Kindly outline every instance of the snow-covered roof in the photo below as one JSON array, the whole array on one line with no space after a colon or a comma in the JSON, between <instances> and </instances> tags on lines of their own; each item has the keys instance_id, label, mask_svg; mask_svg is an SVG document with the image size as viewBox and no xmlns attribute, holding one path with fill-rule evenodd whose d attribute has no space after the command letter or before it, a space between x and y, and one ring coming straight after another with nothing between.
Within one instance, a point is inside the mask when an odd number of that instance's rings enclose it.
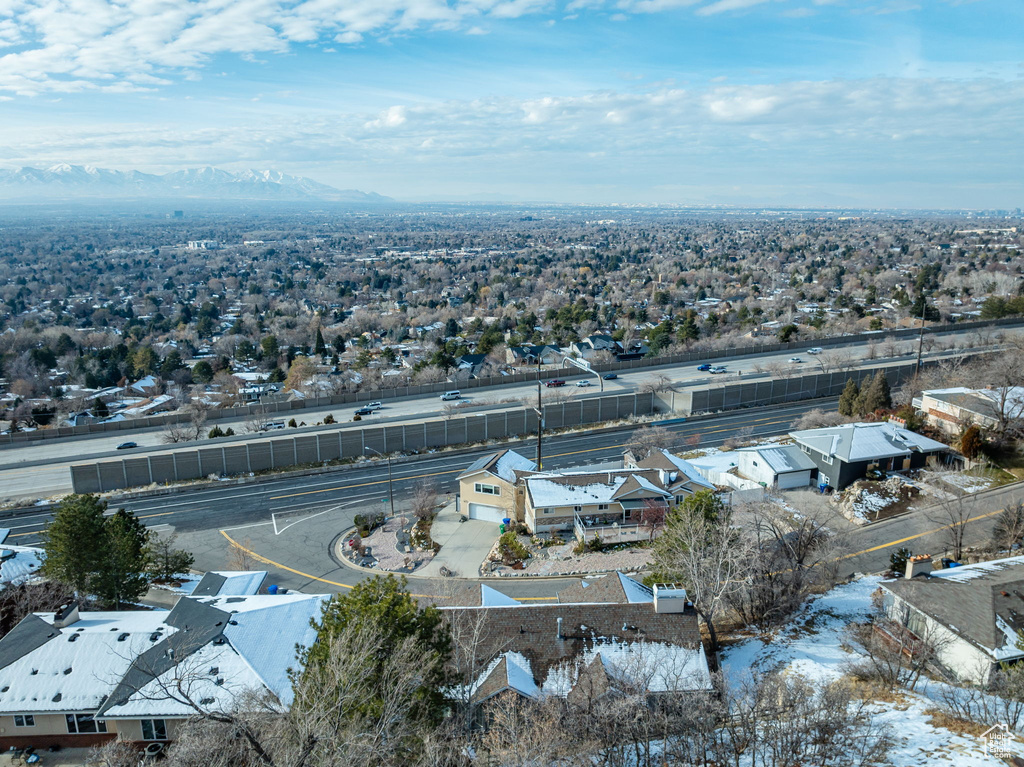
<instances>
[{"instance_id":1,"label":"snow-covered roof","mask_svg":"<svg viewBox=\"0 0 1024 767\"><path fill-rule=\"evenodd\" d=\"M946 445L889 422L855 423L831 427L791 432L790 436L797 442L808 446L817 452L837 457L846 462L861 461L908 455L912 452L932 452L949 449Z\"/></svg>"},{"instance_id":2,"label":"snow-covered roof","mask_svg":"<svg viewBox=\"0 0 1024 767\"><path fill-rule=\"evenodd\" d=\"M43 550L34 547L3 545L0 549L0 584L6 585L8 584L15 585L25 582L35 576L42 563L44 556Z\"/></svg>"},{"instance_id":3,"label":"snow-covered roof","mask_svg":"<svg viewBox=\"0 0 1024 767\"><path fill-rule=\"evenodd\" d=\"M31 614L0 640L0 713L67 712L97 712L98 717L189 716L194 709L164 692L184 680L190 696L206 708L231 707L241 690L267 688L285 705L291 702L292 690L288 672L296 663L296 646L309 646L317 637L310 621L318 617L327 595L182 597L171 611L83 612L64 628L54 628L54 613Z\"/></svg>"},{"instance_id":4,"label":"snow-covered roof","mask_svg":"<svg viewBox=\"0 0 1024 767\"><path fill-rule=\"evenodd\" d=\"M487 471L513 484L516 480L515 472L533 472L537 467L536 463L522 455L512 450L504 450L499 452L484 456L471 463L458 477L463 478L479 471Z\"/></svg>"},{"instance_id":5,"label":"snow-covered roof","mask_svg":"<svg viewBox=\"0 0 1024 767\"><path fill-rule=\"evenodd\" d=\"M248 596L257 594L268 574L267 571L211 571L206 573L192 592L192 596Z\"/></svg>"},{"instance_id":6,"label":"snow-covered roof","mask_svg":"<svg viewBox=\"0 0 1024 767\"><path fill-rule=\"evenodd\" d=\"M582 671L599 658L608 676L653 693L676 691L710 689L712 685L703 646L690 647L663 642L626 641L616 638L598 638L594 643L572 659L553 667L541 685L542 693L564 697L574 687Z\"/></svg>"},{"instance_id":7,"label":"snow-covered roof","mask_svg":"<svg viewBox=\"0 0 1024 767\"><path fill-rule=\"evenodd\" d=\"M580 485L538 477L530 477L525 480L534 508L611 503L614 499L616 492L626 483L628 476L612 476L607 483L597 482Z\"/></svg>"}]
</instances>

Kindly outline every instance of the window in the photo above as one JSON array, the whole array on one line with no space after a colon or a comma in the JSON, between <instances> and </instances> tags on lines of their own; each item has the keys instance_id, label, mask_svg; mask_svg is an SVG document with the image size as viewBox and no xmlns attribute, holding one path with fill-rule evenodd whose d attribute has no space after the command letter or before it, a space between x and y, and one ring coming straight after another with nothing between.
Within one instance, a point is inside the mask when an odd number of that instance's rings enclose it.
<instances>
[{"instance_id":1,"label":"window","mask_svg":"<svg viewBox=\"0 0 1024 767\"><path fill-rule=\"evenodd\" d=\"M70 734L107 733L106 722L93 719L92 715L86 714L66 714L67 729Z\"/></svg>"},{"instance_id":2,"label":"window","mask_svg":"<svg viewBox=\"0 0 1024 767\"><path fill-rule=\"evenodd\" d=\"M14 723L16 727L34 727L34 715L14 715Z\"/></svg>"},{"instance_id":3,"label":"window","mask_svg":"<svg viewBox=\"0 0 1024 767\"><path fill-rule=\"evenodd\" d=\"M579 513L583 511L583 507L579 505L575 505L577 506L574 506L574 512Z\"/></svg>"},{"instance_id":4,"label":"window","mask_svg":"<svg viewBox=\"0 0 1024 767\"><path fill-rule=\"evenodd\" d=\"M808 445L801 444L800 447L802 451L808 454L810 453L810 449Z\"/></svg>"},{"instance_id":5,"label":"window","mask_svg":"<svg viewBox=\"0 0 1024 767\"><path fill-rule=\"evenodd\" d=\"M143 740L148 741L167 740L166 727L165 721L161 719L143 719L141 722L142 736Z\"/></svg>"},{"instance_id":6,"label":"window","mask_svg":"<svg viewBox=\"0 0 1024 767\"><path fill-rule=\"evenodd\" d=\"M598 507L598 511L605 511L609 510L609 504L599 504Z\"/></svg>"},{"instance_id":7,"label":"window","mask_svg":"<svg viewBox=\"0 0 1024 767\"><path fill-rule=\"evenodd\" d=\"M481 483L475 483L474 488L476 493L489 495L500 496L500 487Z\"/></svg>"},{"instance_id":8,"label":"window","mask_svg":"<svg viewBox=\"0 0 1024 767\"><path fill-rule=\"evenodd\" d=\"M546 515L554 513L554 509L550 508L543 508L540 510L542 514Z\"/></svg>"},{"instance_id":9,"label":"window","mask_svg":"<svg viewBox=\"0 0 1024 767\"><path fill-rule=\"evenodd\" d=\"M822 454L822 460L825 464L832 465L833 463L833 457L830 455L826 454Z\"/></svg>"}]
</instances>

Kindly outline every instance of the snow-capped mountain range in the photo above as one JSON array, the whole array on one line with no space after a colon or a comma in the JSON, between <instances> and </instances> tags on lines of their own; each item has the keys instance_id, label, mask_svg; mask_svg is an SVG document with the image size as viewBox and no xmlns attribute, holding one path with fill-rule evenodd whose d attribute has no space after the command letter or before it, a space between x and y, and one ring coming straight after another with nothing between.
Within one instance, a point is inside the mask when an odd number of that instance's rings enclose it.
<instances>
[{"instance_id":1,"label":"snow-capped mountain range","mask_svg":"<svg viewBox=\"0 0 1024 767\"><path fill-rule=\"evenodd\" d=\"M0 199L60 199L90 197L126 199L135 198L191 198L237 200L309 200L351 202L388 202L391 198L355 190L342 190L301 177L293 176L274 170L250 170L234 173L211 167L190 169L159 175L149 174L134 170L123 171L68 164L58 164L45 169L26 167L11 170L0 168Z\"/></svg>"}]
</instances>

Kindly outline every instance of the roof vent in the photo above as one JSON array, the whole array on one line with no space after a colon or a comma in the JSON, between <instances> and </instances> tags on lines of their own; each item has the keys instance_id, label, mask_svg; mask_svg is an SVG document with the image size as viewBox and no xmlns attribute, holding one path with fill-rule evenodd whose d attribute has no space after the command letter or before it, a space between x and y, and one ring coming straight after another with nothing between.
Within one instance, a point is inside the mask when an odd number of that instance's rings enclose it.
<instances>
[{"instance_id":1,"label":"roof vent","mask_svg":"<svg viewBox=\"0 0 1024 767\"><path fill-rule=\"evenodd\" d=\"M73 601L68 604L61 606L54 616L53 625L55 628L62 629L79 621L79 606L77 601Z\"/></svg>"},{"instance_id":2,"label":"roof vent","mask_svg":"<svg viewBox=\"0 0 1024 767\"><path fill-rule=\"evenodd\" d=\"M30 670L30 675L37 675L38 673L38 669L34 669L34 668Z\"/></svg>"},{"instance_id":3,"label":"roof vent","mask_svg":"<svg viewBox=\"0 0 1024 767\"><path fill-rule=\"evenodd\" d=\"M74 633L69 636L68 641L70 642L74 642L78 639L79 635L78 633Z\"/></svg>"},{"instance_id":4,"label":"roof vent","mask_svg":"<svg viewBox=\"0 0 1024 767\"><path fill-rule=\"evenodd\" d=\"M200 699L200 705L209 705L215 703L215 698L211 697L205 697Z\"/></svg>"},{"instance_id":5,"label":"roof vent","mask_svg":"<svg viewBox=\"0 0 1024 767\"><path fill-rule=\"evenodd\" d=\"M62 698L62 693L58 692L53 696L52 701L53 702L60 702Z\"/></svg>"},{"instance_id":6,"label":"roof vent","mask_svg":"<svg viewBox=\"0 0 1024 767\"><path fill-rule=\"evenodd\" d=\"M130 633L129 632L125 632L120 634L117 640L118 642L122 642L126 640L130 635Z\"/></svg>"},{"instance_id":7,"label":"roof vent","mask_svg":"<svg viewBox=\"0 0 1024 767\"><path fill-rule=\"evenodd\" d=\"M211 667L209 672L211 676L212 675L216 676L219 672L219 667Z\"/></svg>"},{"instance_id":8,"label":"roof vent","mask_svg":"<svg viewBox=\"0 0 1024 767\"><path fill-rule=\"evenodd\" d=\"M1 688L0 689L0 693L4 693L8 691L9 691L10 687L9 686L5 686Z\"/></svg>"},{"instance_id":9,"label":"roof vent","mask_svg":"<svg viewBox=\"0 0 1024 767\"><path fill-rule=\"evenodd\" d=\"M154 642L159 640L160 638L160 633L158 632L154 632L150 635L149 639Z\"/></svg>"},{"instance_id":10,"label":"roof vent","mask_svg":"<svg viewBox=\"0 0 1024 767\"><path fill-rule=\"evenodd\" d=\"M217 677L215 681L215 685L220 686L224 685L224 679L221 677Z\"/></svg>"},{"instance_id":11,"label":"roof vent","mask_svg":"<svg viewBox=\"0 0 1024 767\"><path fill-rule=\"evenodd\" d=\"M73 667L69 667L65 669L64 669L63 673L64 675L68 675L72 673Z\"/></svg>"}]
</instances>

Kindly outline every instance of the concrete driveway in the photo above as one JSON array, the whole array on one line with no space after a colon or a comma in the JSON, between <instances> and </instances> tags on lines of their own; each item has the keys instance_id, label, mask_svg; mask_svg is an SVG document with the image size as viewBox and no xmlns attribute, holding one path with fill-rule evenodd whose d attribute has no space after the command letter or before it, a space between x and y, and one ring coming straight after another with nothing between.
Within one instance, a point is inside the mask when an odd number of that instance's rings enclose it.
<instances>
[{"instance_id":1,"label":"concrete driveway","mask_svg":"<svg viewBox=\"0 0 1024 767\"><path fill-rule=\"evenodd\" d=\"M441 545L441 549L431 562L415 572L417 576L438 577L442 566L446 567L458 576L473 578L478 577L480 565L499 536L499 527L496 523L477 520L460 521L461 517L455 510L455 504L451 503L439 512L432 525L431 534L433 540Z\"/></svg>"}]
</instances>

